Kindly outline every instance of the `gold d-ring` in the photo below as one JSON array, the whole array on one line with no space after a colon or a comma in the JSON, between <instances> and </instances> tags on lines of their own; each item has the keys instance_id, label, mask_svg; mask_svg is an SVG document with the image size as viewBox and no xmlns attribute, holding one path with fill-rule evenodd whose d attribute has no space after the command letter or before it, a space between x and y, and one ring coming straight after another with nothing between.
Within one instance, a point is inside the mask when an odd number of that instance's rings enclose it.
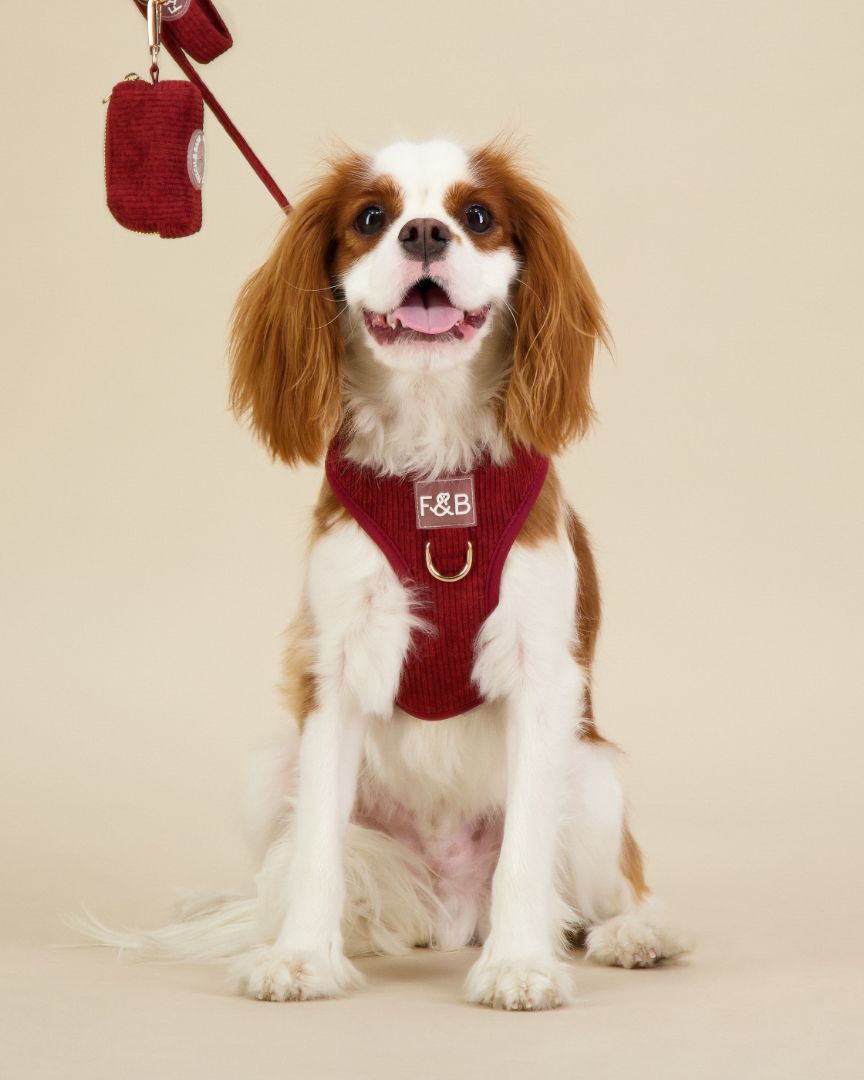
<instances>
[{"instance_id":1,"label":"gold d-ring","mask_svg":"<svg viewBox=\"0 0 864 1080\"><path fill-rule=\"evenodd\" d=\"M440 573L434 565L431 553L431 542L427 542L425 546L425 559L427 568L429 572L436 580L447 583L457 582L465 578L472 568L473 560L473 548L472 543L468 541L467 546L465 562L462 569L457 573L453 575L445 575Z\"/></svg>"}]
</instances>

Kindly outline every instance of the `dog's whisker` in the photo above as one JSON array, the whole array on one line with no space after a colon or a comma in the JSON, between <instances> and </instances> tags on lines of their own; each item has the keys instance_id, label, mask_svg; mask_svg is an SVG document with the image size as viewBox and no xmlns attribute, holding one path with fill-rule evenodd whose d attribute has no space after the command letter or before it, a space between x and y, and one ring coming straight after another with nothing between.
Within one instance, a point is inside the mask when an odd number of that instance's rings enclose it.
<instances>
[{"instance_id":1,"label":"dog's whisker","mask_svg":"<svg viewBox=\"0 0 864 1080\"><path fill-rule=\"evenodd\" d=\"M340 318L345 312L349 310L349 305L345 304L336 314L332 319L322 324L316 326L306 327L310 330L319 330L327 327Z\"/></svg>"},{"instance_id":2,"label":"dog's whisker","mask_svg":"<svg viewBox=\"0 0 864 1080\"><path fill-rule=\"evenodd\" d=\"M326 298L331 302L338 303L342 301L339 298L332 296L334 288L330 286L319 288L310 288L302 287L288 280L286 284L297 292L310 294L321 293L328 293L332 294Z\"/></svg>"},{"instance_id":3,"label":"dog's whisker","mask_svg":"<svg viewBox=\"0 0 864 1080\"><path fill-rule=\"evenodd\" d=\"M514 310L507 300L504 300L503 303L510 315L513 321L514 326L518 328L519 324Z\"/></svg>"}]
</instances>

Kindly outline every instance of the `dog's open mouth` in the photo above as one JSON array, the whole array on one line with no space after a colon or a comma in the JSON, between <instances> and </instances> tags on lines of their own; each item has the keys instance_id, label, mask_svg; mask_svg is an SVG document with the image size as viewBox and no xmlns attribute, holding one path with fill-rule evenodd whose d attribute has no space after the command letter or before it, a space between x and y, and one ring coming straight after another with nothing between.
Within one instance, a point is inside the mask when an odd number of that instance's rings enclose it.
<instances>
[{"instance_id":1,"label":"dog's open mouth","mask_svg":"<svg viewBox=\"0 0 864 1080\"><path fill-rule=\"evenodd\" d=\"M363 310L367 329L379 344L387 345L402 341L470 341L488 318L490 304L471 311L462 310L454 306L445 290L430 279L425 278L415 283L402 300L399 306L389 313L380 313Z\"/></svg>"}]
</instances>

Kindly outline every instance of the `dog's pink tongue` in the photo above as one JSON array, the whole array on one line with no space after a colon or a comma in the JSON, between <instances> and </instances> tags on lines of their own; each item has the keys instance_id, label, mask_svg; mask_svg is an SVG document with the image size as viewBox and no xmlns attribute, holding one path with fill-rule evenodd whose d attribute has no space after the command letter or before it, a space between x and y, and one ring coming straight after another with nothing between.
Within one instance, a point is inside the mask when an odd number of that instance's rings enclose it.
<instances>
[{"instance_id":1,"label":"dog's pink tongue","mask_svg":"<svg viewBox=\"0 0 864 1080\"><path fill-rule=\"evenodd\" d=\"M453 329L463 318L463 312L453 307L444 291L437 286L424 290L414 286L407 295L402 305L394 311L392 317L400 322L403 327L425 334L435 335L445 333Z\"/></svg>"}]
</instances>

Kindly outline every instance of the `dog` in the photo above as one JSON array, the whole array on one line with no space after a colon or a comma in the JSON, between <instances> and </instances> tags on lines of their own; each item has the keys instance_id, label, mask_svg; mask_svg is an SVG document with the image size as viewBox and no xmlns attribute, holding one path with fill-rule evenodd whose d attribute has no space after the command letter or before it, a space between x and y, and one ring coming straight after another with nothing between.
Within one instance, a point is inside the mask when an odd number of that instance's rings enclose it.
<instances>
[{"instance_id":1,"label":"dog","mask_svg":"<svg viewBox=\"0 0 864 1080\"><path fill-rule=\"evenodd\" d=\"M254 795L265 854L255 897L192 901L175 927L133 939L102 933L102 939L159 955L205 959L242 954L236 966L243 990L254 999L289 1001L344 995L363 981L349 956L480 946L465 986L468 1001L507 1010L551 1009L574 999L567 951L581 932L590 960L626 968L647 967L680 955L686 948L645 881L641 853L627 825L613 746L600 734L591 707L591 666L601 614L597 579L586 530L566 500L552 458L588 430L593 415L589 384L594 353L609 337L597 292L563 225L559 208L500 141L470 153L446 141L395 144L371 157L344 151L289 216L269 258L241 290L232 325L232 404L276 458L290 465L325 462L325 478L313 516L302 602L288 633L283 692L297 731L294 745L260 771Z\"/></svg>"}]
</instances>

